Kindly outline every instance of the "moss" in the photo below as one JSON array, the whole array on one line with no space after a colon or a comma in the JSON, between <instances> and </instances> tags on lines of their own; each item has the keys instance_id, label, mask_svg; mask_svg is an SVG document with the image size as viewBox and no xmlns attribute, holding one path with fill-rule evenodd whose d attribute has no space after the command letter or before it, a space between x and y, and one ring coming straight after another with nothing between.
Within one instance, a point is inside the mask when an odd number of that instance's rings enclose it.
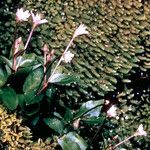
<instances>
[{"instance_id":1,"label":"moss","mask_svg":"<svg viewBox=\"0 0 150 150\"><path fill-rule=\"evenodd\" d=\"M34 0L28 0L26 1L22 0L20 6L24 6L25 8L43 13L43 14L49 22L48 25L43 25L33 34L32 43L30 43L29 48L38 52L41 47L41 43L48 43L51 50L54 49L56 54L60 54L67 44L75 28L81 23L87 25L90 31L90 35L85 37L84 36L76 40L71 50L76 54L71 69L69 68L77 76L81 79L81 82L77 85L72 85L72 88L68 87L62 89L59 93L63 93L61 97L70 107L74 107L79 102L85 101L89 99L98 99L107 93L116 89L117 82L121 80L128 79L129 75L136 72L139 68L140 72L149 72L150 66L150 4L149 0L108 0ZM8 13L3 5L0 11L4 21L0 21L0 31L2 31L0 37L0 47L4 54L9 51L10 41L12 31L13 23L9 26L10 19L13 19L12 15L16 10L15 6L5 4L9 9ZM137 102L142 100L142 98L133 100L133 92L125 97L122 103L122 109L127 104L126 102L130 103L135 106L133 109L131 123L136 122L142 117L141 112L135 115L135 110L142 111L145 118L149 114L148 105L143 105L139 110L140 103ZM125 121L120 121L120 125L125 124ZM40 34L39 38L34 38L34 36ZM23 27L22 34L23 36L24 30ZM147 101L146 97L143 101ZM128 123L127 127L131 125ZM8 25L10 29L9 32ZM8 32L4 31L8 30ZM132 132L130 131L126 133Z\"/></svg>"},{"instance_id":2,"label":"moss","mask_svg":"<svg viewBox=\"0 0 150 150\"><path fill-rule=\"evenodd\" d=\"M13 114L9 114L5 108L1 105L0 106L0 129L1 133L0 140L2 144L0 145L4 145L6 144L10 149L14 149L19 148L17 149L25 148L25 146L29 146L28 145L33 142L31 141L32 135L29 128L21 125L22 119L19 119L17 118L15 113Z\"/></svg>"},{"instance_id":3,"label":"moss","mask_svg":"<svg viewBox=\"0 0 150 150\"><path fill-rule=\"evenodd\" d=\"M150 6L148 2L142 3L142 1L138 1L134 0L132 2L128 1L119 0L103 1L78 0L74 1L65 1L61 0L55 1L43 1L45 0L37 1L32 0L29 2L25 2L24 4L27 8L42 12L46 17L49 21L49 28L46 29L47 33L43 32L43 30L41 27L41 33L44 33L47 38L48 34L52 36L48 40L45 38L40 38L48 42L52 50L54 48L56 53L60 53L61 50L63 50L73 31L78 24L82 23L86 24L89 28L90 32L90 36L83 37L83 39L77 39L75 43L76 47L71 50L77 55L73 61L73 70L76 74L81 80L78 89L78 93L90 100L90 97L83 91L90 91L93 95L102 96L109 91L113 91L118 78L123 79L127 74L129 75L131 71L134 71L133 68L138 67L145 71L149 68L149 32L150 26L149 22L150 14ZM73 99L77 99L76 95L74 95L72 90ZM39 7L40 2L43 4ZM144 57L146 59L143 62ZM71 91L66 92L70 93ZM143 58L141 58L141 54Z\"/></svg>"},{"instance_id":4,"label":"moss","mask_svg":"<svg viewBox=\"0 0 150 150\"><path fill-rule=\"evenodd\" d=\"M91 96L86 95L86 91L90 92L92 96L97 98L104 95L110 91L114 91L118 78L122 79L131 73L135 71L134 68L139 67L142 71L146 71L150 69L150 51L149 47L150 27L150 6L149 1L139 1L135 0L131 1L119 0L102 1L92 0L94 1L86 0L73 0L69 1L59 0L56 1L38 0L39 1L31 0L26 1L22 0L19 5L31 10L41 12L49 21L48 25L43 25L34 33L31 44L30 42L29 48L31 48L38 53L44 43L48 43L50 48L55 50L55 54L60 54L67 44L75 28L81 23L87 25L90 31L90 37L84 36L76 40L72 49L73 53L76 53L75 57L73 61L72 70L81 80L75 90L79 93L76 95L81 95L79 99L91 99ZM9 7L9 13L5 13L5 15L9 15L12 20L13 14L16 10L13 4L8 4L5 1L5 6ZM4 31L0 39L0 43L4 43L4 36L6 40L11 35L9 29L4 35ZM75 95L73 90L69 90L65 93L70 93L71 96L65 97L68 99L73 99L76 101L79 97ZM6 28L1 21L0 27L2 29ZM0 13L4 14L5 10L3 6ZM7 49L4 45L1 45L2 50ZM21 34L26 33L23 27ZM6 24L10 22L9 20L5 20ZM33 37L40 35L38 39ZM11 23L9 27L14 25ZM3 15L4 18L7 18Z\"/></svg>"},{"instance_id":5,"label":"moss","mask_svg":"<svg viewBox=\"0 0 150 150\"><path fill-rule=\"evenodd\" d=\"M150 110L149 106L150 102L149 96L150 98L149 78L147 78L147 75L149 74L144 74L145 78L141 77L137 79L132 79L132 82L130 83L124 84L124 88L118 93L117 98L119 103L118 104L119 110L118 120L114 119L113 123L114 123L115 128L113 129L115 133L113 134L118 136L117 140L121 141L122 140L126 137L127 137L133 134L137 129L140 124L143 124L144 128L144 129L147 133L147 137L146 138L142 137L139 136L134 138L125 144L120 146L123 148L123 147L127 149L138 149L136 148L148 150L150 146L149 140L148 140L150 137L148 133L150 132Z\"/></svg>"},{"instance_id":6,"label":"moss","mask_svg":"<svg viewBox=\"0 0 150 150\"><path fill-rule=\"evenodd\" d=\"M54 150L57 144L58 143L51 143L51 141L49 140L44 141L40 139L37 141L32 141L32 134L30 130L27 126L23 126L22 123L22 119L18 119L16 116L16 113L9 113L1 104L0 107L0 149L16 150L17 149L22 150L20 149L31 150L38 150L42 149L43 150L45 149L50 150Z\"/></svg>"}]
</instances>

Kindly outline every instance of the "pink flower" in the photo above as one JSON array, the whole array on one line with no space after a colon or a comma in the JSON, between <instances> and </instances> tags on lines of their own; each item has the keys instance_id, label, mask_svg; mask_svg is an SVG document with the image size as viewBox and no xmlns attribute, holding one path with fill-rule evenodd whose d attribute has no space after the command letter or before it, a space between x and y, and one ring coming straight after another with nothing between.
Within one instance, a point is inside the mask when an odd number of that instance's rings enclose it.
<instances>
[{"instance_id":1,"label":"pink flower","mask_svg":"<svg viewBox=\"0 0 150 150\"><path fill-rule=\"evenodd\" d=\"M134 135L137 136L147 136L147 133L148 132L144 131L143 126L144 125L140 124L137 130Z\"/></svg>"},{"instance_id":2,"label":"pink flower","mask_svg":"<svg viewBox=\"0 0 150 150\"><path fill-rule=\"evenodd\" d=\"M23 8L19 9L17 9L16 16L16 20L17 22L21 21L19 22L23 21L27 21L28 17L29 19L30 14L28 10L24 11L23 12Z\"/></svg>"},{"instance_id":3,"label":"pink flower","mask_svg":"<svg viewBox=\"0 0 150 150\"><path fill-rule=\"evenodd\" d=\"M81 24L75 31L73 37L74 38L80 35L86 34L90 34L89 33L86 29L88 28L83 24Z\"/></svg>"},{"instance_id":4,"label":"pink flower","mask_svg":"<svg viewBox=\"0 0 150 150\"><path fill-rule=\"evenodd\" d=\"M70 63L73 57L74 57L74 53L73 55L70 51L67 51L67 52L63 54L62 58L62 62L63 61L66 63Z\"/></svg>"},{"instance_id":5,"label":"pink flower","mask_svg":"<svg viewBox=\"0 0 150 150\"><path fill-rule=\"evenodd\" d=\"M117 108L113 105L112 105L107 112L108 117L116 117L117 115L117 111L116 113Z\"/></svg>"},{"instance_id":6,"label":"pink flower","mask_svg":"<svg viewBox=\"0 0 150 150\"><path fill-rule=\"evenodd\" d=\"M35 16L31 11L32 19L33 19L34 27L35 27L40 24L46 23L49 22L45 19L41 19L41 15L37 13Z\"/></svg>"}]
</instances>

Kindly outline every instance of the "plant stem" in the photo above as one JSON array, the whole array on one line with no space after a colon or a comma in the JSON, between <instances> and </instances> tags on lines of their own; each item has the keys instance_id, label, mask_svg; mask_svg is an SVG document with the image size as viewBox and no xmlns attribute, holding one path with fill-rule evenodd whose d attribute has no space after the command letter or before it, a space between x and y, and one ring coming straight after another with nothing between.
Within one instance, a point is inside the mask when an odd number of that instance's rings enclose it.
<instances>
[{"instance_id":1,"label":"plant stem","mask_svg":"<svg viewBox=\"0 0 150 150\"><path fill-rule=\"evenodd\" d=\"M132 135L124 140L120 142L111 148L114 150L115 149L120 145L124 143L134 137L135 137L135 133L134 135Z\"/></svg>"},{"instance_id":2,"label":"plant stem","mask_svg":"<svg viewBox=\"0 0 150 150\"><path fill-rule=\"evenodd\" d=\"M13 59L12 68L13 72L16 72L16 59L13 55Z\"/></svg>"},{"instance_id":3,"label":"plant stem","mask_svg":"<svg viewBox=\"0 0 150 150\"><path fill-rule=\"evenodd\" d=\"M61 56L59 60L52 73L48 80L49 82L50 80L55 73L57 69L57 68L60 64L62 60L63 55L66 53L73 42L74 38L72 38L64 51Z\"/></svg>"},{"instance_id":4,"label":"plant stem","mask_svg":"<svg viewBox=\"0 0 150 150\"><path fill-rule=\"evenodd\" d=\"M48 85L48 83L51 79L52 77L55 73L57 69L57 68L60 64L62 60L63 55L66 53L73 42L74 38L72 36L72 38L64 51L61 56L53 71L48 79L47 81L46 79L46 84L45 82L43 88L39 90L37 94L39 94L44 90L45 90ZM45 79L44 78L44 80L45 80Z\"/></svg>"},{"instance_id":5,"label":"plant stem","mask_svg":"<svg viewBox=\"0 0 150 150\"><path fill-rule=\"evenodd\" d=\"M106 118L103 120L103 124L100 126L98 128L95 134L94 135L94 136L91 140L91 141L88 146L89 148L93 142L97 137L101 129L102 129L105 122Z\"/></svg>"},{"instance_id":6,"label":"plant stem","mask_svg":"<svg viewBox=\"0 0 150 150\"><path fill-rule=\"evenodd\" d=\"M34 24L33 26L28 37L27 41L25 45L24 50L25 51L27 47L32 36L33 32L35 28ZM19 67L20 66L21 56L18 60L17 66ZM17 68L14 69L17 71Z\"/></svg>"},{"instance_id":7,"label":"plant stem","mask_svg":"<svg viewBox=\"0 0 150 150\"><path fill-rule=\"evenodd\" d=\"M35 27L33 26L29 35L26 43L24 49L24 51L27 47L31 38Z\"/></svg>"},{"instance_id":8,"label":"plant stem","mask_svg":"<svg viewBox=\"0 0 150 150\"><path fill-rule=\"evenodd\" d=\"M47 54L45 50L44 52L44 88L46 86L47 82L46 69L46 64L47 60L46 55Z\"/></svg>"}]
</instances>

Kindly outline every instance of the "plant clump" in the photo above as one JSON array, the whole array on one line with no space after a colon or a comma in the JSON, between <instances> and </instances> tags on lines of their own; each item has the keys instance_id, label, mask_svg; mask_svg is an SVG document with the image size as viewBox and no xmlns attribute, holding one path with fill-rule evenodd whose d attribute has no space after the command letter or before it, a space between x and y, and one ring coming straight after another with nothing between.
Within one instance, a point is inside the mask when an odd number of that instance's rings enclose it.
<instances>
[{"instance_id":1,"label":"plant clump","mask_svg":"<svg viewBox=\"0 0 150 150\"><path fill-rule=\"evenodd\" d=\"M20 110L33 128L38 129L44 124L45 129L49 128L47 134L54 139L53 135L56 135L58 144L65 150L70 146L74 149L87 149L87 147L91 149L104 149L107 147L111 149L122 146L132 149L137 145L140 149L143 145L144 149L149 149L149 141L145 140L145 145L142 138L139 141L135 135L137 128L138 133L149 136L145 131L149 131L149 115L149 89L141 91L142 85L131 85L145 79L149 81L150 58L150 1L134 0L130 1L120 0L105 0L101 1L95 0L72 0L68 1L60 0L54 1L39 0L37 1L33 0L27 1L22 0L21 2L25 9L20 9L22 13L30 12L21 10L29 9L31 13L28 22L22 18L25 22L16 27L16 36L11 36L15 28L15 23L11 20L14 16L13 13L17 8L8 2L2 2L3 8L7 5L8 9L1 9L0 12L5 19L0 22L0 43L5 43L0 45L1 50L0 63L1 78L0 87L0 96L3 103L11 110ZM110 99L106 99L109 92L115 92ZM89 36L84 35L77 38L82 32L77 32L82 27L83 33ZM41 149L44 141L40 140L35 145L41 145ZM134 78L130 78L130 74L134 76ZM110 109L104 109L105 105ZM129 144L123 142L129 140ZM25 46L22 44L27 40ZM140 124L133 126L140 121ZM14 47L10 45L14 42ZM10 47L14 50L10 52ZM150 86L148 82L144 84ZM36 11L36 15L32 14ZM44 15L46 19L42 19ZM100 111L104 110L104 114ZM118 84L121 84L118 89ZM18 24L18 17L16 20ZM27 39L27 32L29 35ZM80 136L84 137L83 140ZM40 27L36 27L42 24ZM8 29L6 33L4 31Z\"/></svg>"},{"instance_id":2,"label":"plant clump","mask_svg":"<svg viewBox=\"0 0 150 150\"><path fill-rule=\"evenodd\" d=\"M0 149L7 149L7 148L12 150L19 149L24 149L28 147L32 142L31 137L32 139L32 134L30 130L27 126L24 126L20 123L22 123L22 119L18 119L16 116L16 113L12 113L10 114L4 106L0 105L0 133L1 131L0 140Z\"/></svg>"},{"instance_id":3,"label":"plant clump","mask_svg":"<svg viewBox=\"0 0 150 150\"><path fill-rule=\"evenodd\" d=\"M0 149L17 150L15 149L24 150L45 150L54 150L58 143L54 142L52 144L51 140L48 139L44 141L41 139L36 140L38 141L33 141L32 139L33 137L30 129L26 126L22 125L22 119L18 119L16 115L16 113L9 113L9 111L2 105L0 105Z\"/></svg>"}]
</instances>

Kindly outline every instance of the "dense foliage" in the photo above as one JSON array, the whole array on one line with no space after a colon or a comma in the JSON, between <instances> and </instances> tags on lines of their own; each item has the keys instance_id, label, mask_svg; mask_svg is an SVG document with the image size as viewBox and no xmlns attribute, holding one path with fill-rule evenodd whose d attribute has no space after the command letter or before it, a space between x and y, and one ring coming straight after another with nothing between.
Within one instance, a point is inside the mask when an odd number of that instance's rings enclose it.
<instances>
[{"instance_id":1,"label":"dense foliage","mask_svg":"<svg viewBox=\"0 0 150 150\"><path fill-rule=\"evenodd\" d=\"M22 119L17 117L16 113L12 114L5 108L3 107L5 106L0 105L0 134L1 132L0 139L0 149L3 150L12 149L10 150L17 149L25 149L25 150L41 148L47 148L47 150L54 150L55 146L56 148L57 143L53 142L52 144L51 142L52 141L47 139L44 143L42 139L38 139L38 141L32 141L32 135L31 131L28 126L22 125Z\"/></svg>"},{"instance_id":2,"label":"dense foliage","mask_svg":"<svg viewBox=\"0 0 150 150\"><path fill-rule=\"evenodd\" d=\"M0 25L0 47L1 51L0 72L0 91L1 101L11 110L17 109L18 114L22 114L26 123L32 128L36 136L56 138L61 147L66 150L71 147L67 147L71 144L74 149L86 149L88 143L90 149L105 149L111 142L115 144L133 133L136 129L135 124L139 122L143 124L149 132L149 111L148 107L149 103L149 81L150 75L149 71L150 65L150 5L149 1L139 1L135 0L131 1L117 0L104 1L94 0L72 0L68 1L60 0L40 0L36 1L32 0L26 1L22 0L17 6L10 0L4 2L0 2L1 8L0 12L1 16ZM12 69L13 54L12 53L12 44L16 38L22 36L24 44L26 42L32 23L32 19L28 22L24 22L16 27L15 20L15 12L21 7L42 13L49 22L40 26L34 30L33 35L26 51L19 54L22 58L19 68L15 73ZM62 53L69 42L75 30L81 23L86 24L90 33L90 36L84 36L74 39L74 43L70 49L75 55L71 64L61 64L58 70L60 76L52 84L48 84L46 89L38 94L38 91L43 87L45 74L44 70L43 47L47 42L49 51L54 50L53 61L48 62L46 75L49 76L52 68L53 70ZM109 107L114 104L118 106L119 119L110 120L101 110L103 105L102 111L106 112ZM123 147L132 149L138 145L139 148L143 147L147 150L150 142L142 139L137 143L138 138L135 138L131 141L132 145L128 144ZM146 88L140 84L133 84L137 82L141 83L146 80ZM106 107L103 100L109 100L110 104ZM113 142L113 138L117 134L120 136ZM14 36L15 29L17 29L17 34ZM130 119L125 119L127 114ZM78 139L78 142L73 142Z\"/></svg>"}]
</instances>

